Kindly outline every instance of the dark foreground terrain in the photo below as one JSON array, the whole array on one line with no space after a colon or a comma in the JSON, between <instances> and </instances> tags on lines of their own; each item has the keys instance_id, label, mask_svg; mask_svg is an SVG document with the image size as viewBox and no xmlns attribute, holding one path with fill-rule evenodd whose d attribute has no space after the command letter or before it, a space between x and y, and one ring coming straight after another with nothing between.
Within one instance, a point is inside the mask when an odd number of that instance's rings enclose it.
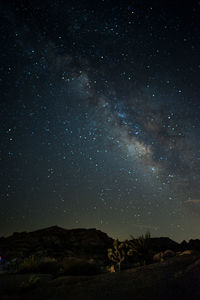
<instances>
[{"instance_id":1,"label":"dark foreground terrain","mask_svg":"<svg viewBox=\"0 0 200 300\"><path fill-rule=\"evenodd\" d=\"M115 241L105 233L95 229L64 229L56 226L30 232L23 232L0 238L0 255L2 259L0 266L0 300L46 300L74 300L135 299L185 300L200 300L200 240L183 241L179 244L166 237L152 238L148 235L139 237L122 244L125 257L120 272L111 273L111 265L117 271L116 262L111 261L108 256L108 249L112 248L114 254L114 244L120 252L120 243ZM132 256L128 255L129 247L133 247Z\"/></svg>"},{"instance_id":2,"label":"dark foreground terrain","mask_svg":"<svg viewBox=\"0 0 200 300\"><path fill-rule=\"evenodd\" d=\"M109 273L92 276L62 276L54 278L50 275L37 275L40 279L37 285L31 288L25 289L21 287L21 283L27 280L30 275L26 274L0 274L0 300L15 299L25 299L36 300L43 299L54 300L61 299L65 300L82 299L90 300L99 299L149 299L167 299L171 300L175 299L200 300L200 252L182 255L173 257L163 262L160 262L145 266L114 273Z\"/></svg>"}]
</instances>

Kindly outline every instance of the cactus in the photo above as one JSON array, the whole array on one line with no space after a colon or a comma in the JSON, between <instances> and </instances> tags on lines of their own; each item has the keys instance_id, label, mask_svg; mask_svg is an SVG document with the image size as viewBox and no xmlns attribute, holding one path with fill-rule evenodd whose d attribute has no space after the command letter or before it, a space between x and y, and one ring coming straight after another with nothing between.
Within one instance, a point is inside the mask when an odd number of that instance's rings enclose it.
<instances>
[{"instance_id":1,"label":"cactus","mask_svg":"<svg viewBox=\"0 0 200 300\"><path fill-rule=\"evenodd\" d=\"M117 266L119 271L120 271L121 267L121 263L125 260L126 256L126 244L125 242L121 242L121 244L118 240L114 240L113 245L113 247L114 249L109 248L108 251L108 257L111 261L115 262Z\"/></svg>"}]
</instances>

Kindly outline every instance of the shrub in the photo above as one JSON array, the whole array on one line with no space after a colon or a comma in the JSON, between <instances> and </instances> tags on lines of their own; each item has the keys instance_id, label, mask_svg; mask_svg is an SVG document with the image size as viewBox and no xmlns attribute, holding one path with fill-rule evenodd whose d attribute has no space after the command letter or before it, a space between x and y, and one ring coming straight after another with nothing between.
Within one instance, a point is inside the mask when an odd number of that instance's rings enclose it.
<instances>
[{"instance_id":1,"label":"shrub","mask_svg":"<svg viewBox=\"0 0 200 300\"><path fill-rule=\"evenodd\" d=\"M19 264L18 268L18 272L23 273L29 273L38 272L39 266L39 260L35 258L36 257L32 255L32 256L26 258Z\"/></svg>"},{"instance_id":2,"label":"shrub","mask_svg":"<svg viewBox=\"0 0 200 300\"><path fill-rule=\"evenodd\" d=\"M61 274L64 275L80 275L78 276L85 275L95 275L100 273L100 269L99 268L96 264L88 262L87 260L75 258L68 258L64 260L61 265Z\"/></svg>"},{"instance_id":3,"label":"shrub","mask_svg":"<svg viewBox=\"0 0 200 300\"><path fill-rule=\"evenodd\" d=\"M57 262L55 261L50 261L44 262L46 261L41 261L38 266L38 272L44 274L57 274L59 270L59 266Z\"/></svg>"},{"instance_id":4,"label":"shrub","mask_svg":"<svg viewBox=\"0 0 200 300\"><path fill-rule=\"evenodd\" d=\"M20 285L20 288L27 290L27 289L31 289L36 286L39 282L40 278L38 276L34 275L30 275L30 276L27 281L23 281Z\"/></svg>"},{"instance_id":5,"label":"shrub","mask_svg":"<svg viewBox=\"0 0 200 300\"><path fill-rule=\"evenodd\" d=\"M20 273L33 273L52 274L57 274L59 270L60 267L56 259L47 257L41 258L40 259L35 257L36 256L31 256L26 258L19 264L18 271Z\"/></svg>"},{"instance_id":6,"label":"shrub","mask_svg":"<svg viewBox=\"0 0 200 300\"><path fill-rule=\"evenodd\" d=\"M133 236L131 236L132 240L128 242L129 248L128 253L126 253L130 256L134 255L137 256L137 257L140 262L140 263L144 264L148 263L152 261L153 254L150 248L149 242L150 240L150 233L148 232L144 235L142 235L135 239Z\"/></svg>"}]
</instances>

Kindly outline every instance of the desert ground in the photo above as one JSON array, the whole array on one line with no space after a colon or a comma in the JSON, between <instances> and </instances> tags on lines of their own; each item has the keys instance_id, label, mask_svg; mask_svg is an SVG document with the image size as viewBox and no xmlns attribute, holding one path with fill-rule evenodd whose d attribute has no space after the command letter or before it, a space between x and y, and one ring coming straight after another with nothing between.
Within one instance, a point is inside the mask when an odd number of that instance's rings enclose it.
<instances>
[{"instance_id":1,"label":"desert ground","mask_svg":"<svg viewBox=\"0 0 200 300\"><path fill-rule=\"evenodd\" d=\"M37 274L39 281L34 287L22 288L20 283L26 282L31 275L29 274L14 274L0 273L0 300L13 300L24 299L37 300L42 299L55 300L59 299L64 300L68 299L72 300L117 299L132 299L136 300L143 299L154 299L171 300L175 299L188 300L200 300L200 253L196 253L173 257L163 262L160 262L149 265L114 273L109 273L92 276L61 276L56 278L51 275L45 274Z\"/></svg>"}]
</instances>

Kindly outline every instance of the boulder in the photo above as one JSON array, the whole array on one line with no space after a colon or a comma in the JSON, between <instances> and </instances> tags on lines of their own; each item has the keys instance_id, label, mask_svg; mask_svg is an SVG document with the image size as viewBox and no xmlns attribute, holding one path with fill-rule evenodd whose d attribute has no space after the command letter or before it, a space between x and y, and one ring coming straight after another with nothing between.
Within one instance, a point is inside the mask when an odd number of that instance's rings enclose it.
<instances>
[{"instance_id":1,"label":"boulder","mask_svg":"<svg viewBox=\"0 0 200 300\"><path fill-rule=\"evenodd\" d=\"M195 253L195 251L193 250L188 250L190 249L186 250L182 252L179 253L179 255L191 255Z\"/></svg>"},{"instance_id":2,"label":"boulder","mask_svg":"<svg viewBox=\"0 0 200 300\"><path fill-rule=\"evenodd\" d=\"M153 257L153 261L156 262L162 262L164 260L163 257L163 252L158 252L160 253L156 253Z\"/></svg>"},{"instance_id":3,"label":"boulder","mask_svg":"<svg viewBox=\"0 0 200 300\"><path fill-rule=\"evenodd\" d=\"M163 253L163 259L166 259L176 256L176 252L173 252L175 251L168 249L170 250L165 250Z\"/></svg>"},{"instance_id":4,"label":"boulder","mask_svg":"<svg viewBox=\"0 0 200 300\"><path fill-rule=\"evenodd\" d=\"M176 256L176 253L173 251L169 249L167 250L166 250L162 252L160 252L154 255L153 257L153 261L156 262L161 262L169 258Z\"/></svg>"}]
</instances>

